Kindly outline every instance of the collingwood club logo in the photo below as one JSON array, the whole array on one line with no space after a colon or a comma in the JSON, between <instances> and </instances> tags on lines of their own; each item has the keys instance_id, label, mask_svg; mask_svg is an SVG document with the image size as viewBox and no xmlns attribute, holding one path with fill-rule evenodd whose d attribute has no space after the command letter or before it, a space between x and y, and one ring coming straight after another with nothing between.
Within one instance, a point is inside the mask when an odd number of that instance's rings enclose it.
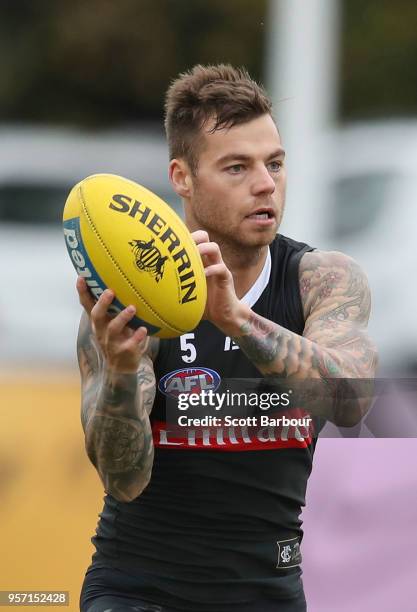
<instances>
[{"instance_id":1,"label":"collingwood club logo","mask_svg":"<svg viewBox=\"0 0 417 612\"><path fill-rule=\"evenodd\" d=\"M291 559L291 553L290 555L291 546L287 545L285 546L284 546L282 551L280 555L281 558L284 563L289 563L289 562Z\"/></svg>"},{"instance_id":2,"label":"collingwood club logo","mask_svg":"<svg viewBox=\"0 0 417 612\"><path fill-rule=\"evenodd\" d=\"M166 256L162 256L159 250L155 245L155 241L153 238L148 241L134 240L129 242L135 257L135 263L137 268L141 271L145 271L152 275L155 279L157 283L163 278L165 262L169 258Z\"/></svg>"},{"instance_id":3,"label":"collingwood club logo","mask_svg":"<svg viewBox=\"0 0 417 612\"><path fill-rule=\"evenodd\" d=\"M278 552L278 557L276 569L293 567L300 564L302 559L301 555L299 539L300 538L297 537L277 542Z\"/></svg>"}]
</instances>

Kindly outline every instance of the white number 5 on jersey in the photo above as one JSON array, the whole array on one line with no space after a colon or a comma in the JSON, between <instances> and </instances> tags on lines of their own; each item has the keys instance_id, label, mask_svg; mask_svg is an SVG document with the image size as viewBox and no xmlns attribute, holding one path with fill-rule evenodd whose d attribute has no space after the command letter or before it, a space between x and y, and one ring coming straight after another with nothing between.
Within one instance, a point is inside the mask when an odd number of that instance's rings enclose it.
<instances>
[{"instance_id":1,"label":"white number 5 on jersey","mask_svg":"<svg viewBox=\"0 0 417 612\"><path fill-rule=\"evenodd\" d=\"M195 339L195 333L187 333L180 336L180 343L181 351L185 354L182 354L182 360L186 363L191 363L195 361L197 354L196 349L194 345L191 341Z\"/></svg>"}]
</instances>

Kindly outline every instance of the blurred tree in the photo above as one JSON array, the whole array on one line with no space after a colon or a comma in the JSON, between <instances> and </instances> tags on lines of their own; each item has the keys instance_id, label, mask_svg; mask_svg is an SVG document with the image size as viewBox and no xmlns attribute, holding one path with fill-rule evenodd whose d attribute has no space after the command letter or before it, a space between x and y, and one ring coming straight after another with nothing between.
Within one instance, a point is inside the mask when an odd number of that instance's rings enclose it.
<instances>
[{"instance_id":1,"label":"blurred tree","mask_svg":"<svg viewBox=\"0 0 417 612\"><path fill-rule=\"evenodd\" d=\"M36 0L4 1L0 2L0 118L5 119L70 122L96 125L136 121L146 118L161 118L164 92L170 80L194 63L228 61L247 66L256 77L261 76L263 32L262 23L267 0L192 0L83 0Z\"/></svg>"},{"instance_id":2,"label":"blurred tree","mask_svg":"<svg viewBox=\"0 0 417 612\"><path fill-rule=\"evenodd\" d=\"M343 119L353 119L369 117L417 114L417 3L409 0L343 0L343 13L341 71L340 114Z\"/></svg>"},{"instance_id":3,"label":"blurred tree","mask_svg":"<svg viewBox=\"0 0 417 612\"><path fill-rule=\"evenodd\" d=\"M225 61L246 66L255 78L262 79L264 31L268 0L108 0L0 0L0 120L39 121L105 126L151 119L161 120L164 92L170 80L193 64ZM393 115L416 114L417 108L417 3L403 0L341 0L343 9L341 68L340 76L341 88L340 117L344 119Z\"/></svg>"}]
</instances>

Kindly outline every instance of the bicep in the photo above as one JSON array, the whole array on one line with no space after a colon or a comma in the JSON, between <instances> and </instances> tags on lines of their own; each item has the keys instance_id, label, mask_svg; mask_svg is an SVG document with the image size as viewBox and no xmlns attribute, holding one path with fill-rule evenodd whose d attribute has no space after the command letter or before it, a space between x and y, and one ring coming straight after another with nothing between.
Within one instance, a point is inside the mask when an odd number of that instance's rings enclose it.
<instances>
[{"instance_id":1,"label":"bicep","mask_svg":"<svg viewBox=\"0 0 417 612\"><path fill-rule=\"evenodd\" d=\"M319 321L309 322L303 335L320 347L331 357L341 365L340 370L345 377L372 378L375 374L377 363L377 354L375 346L368 334L365 328L358 326L353 323L340 323L336 324L331 328L325 326Z\"/></svg>"},{"instance_id":2,"label":"bicep","mask_svg":"<svg viewBox=\"0 0 417 612\"><path fill-rule=\"evenodd\" d=\"M304 273L304 285L307 277L310 290L303 304L308 304L308 311L303 336L325 349L333 356L344 363L346 376L372 377L375 371L377 360L375 347L367 332L367 326L370 314L371 302L370 290L366 276L356 262L340 253L318 254L315 266L310 265Z\"/></svg>"}]
</instances>

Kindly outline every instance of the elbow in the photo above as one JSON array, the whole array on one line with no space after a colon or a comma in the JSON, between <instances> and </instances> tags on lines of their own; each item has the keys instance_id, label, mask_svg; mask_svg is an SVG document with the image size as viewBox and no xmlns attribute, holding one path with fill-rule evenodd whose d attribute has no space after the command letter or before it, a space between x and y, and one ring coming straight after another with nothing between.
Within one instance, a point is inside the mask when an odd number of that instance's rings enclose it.
<instances>
[{"instance_id":1,"label":"elbow","mask_svg":"<svg viewBox=\"0 0 417 612\"><path fill-rule=\"evenodd\" d=\"M134 501L139 497L140 497L147 487L150 481L150 473L148 478L140 482L134 483L129 484L128 486L122 487L117 481L112 483L108 486L105 486L106 493L110 495L119 502L130 503Z\"/></svg>"},{"instance_id":2,"label":"elbow","mask_svg":"<svg viewBox=\"0 0 417 612\"><path fill-rule=\"evenodd\" d=\"M118 452L119 448L105 447L103 440L99 440L99 445L92 435L86 437L86 450L89 458L96 469L103 484L106 493L110 495L119 502L130 503L142 495L150 482L153 464L153 458L154 454L152 445L144 449L140 449L143 453L137 453L134 461L130 459L130 455L127 453L123 454Z\"/></svg>"},{"instance_id":3,"label":"elbow","mask_svg":"<svg viewBox=\"0 0 417 612\"><path fill-rule=\"evenodd\" d=\"M334 424L339 427L350 428L352 428L359 424L362 418L362 416L357 414L345 414L347 415L338 416L338 417L334 419Z\"/></svg>"},{"instance_id":4,"label":"elbow","mask_svg":"<svg viewBox=\"0 0 417 612\"><path fill-rule=\"evenodd\" d=\"M114 498L116 501L126 503L130 503L132 502L140 496L143 491L143 490L138 491L137 493L133 493L131 494L127 492L122 492L118 490L110 490L106 489L106 494L107 494Z\"/></svg>"},{"instance_id":5,"label":"elbow","mask_svg":"<svg viewBox=\"0 0 417 612\"><path fill-rule=\"evenodd\" d=\"M368 400L355 400L357 401L346 402L342 410L336 410L333 421L338 427L352 428L358 425L366 415L369 410L371 402Z\"/></svg>"},{"instance_id":6,"label":"elbow","mask_svg":"<svg viewBox=\"0 0 417 612\"><path fill-rule=\"evenodd\" d=\"M96 469L105 489L106 494L110 495L116 500L120 502L128 503L132 502L142 494L149 484L151 479L152 465L146 470L136 471L131 471L124 473L112 473L107 471L105 466L101 465L97 460L97 456L95 450L86 445L87 454L91 462Z\"/></svg>"},{"instance_id":7,"label":"elbow","mask_svg":"<svg viewBox=\"0 0 417 612\"><path fill-rule=\"evenodd\" d=\"M100 476L106 492L119 502L127 503L131 503L141 496L149 484L151 479L152 467L151 463L139 470L133 470L121 473L106 473L100 472Z\"/></svg>"}]
</instances>

